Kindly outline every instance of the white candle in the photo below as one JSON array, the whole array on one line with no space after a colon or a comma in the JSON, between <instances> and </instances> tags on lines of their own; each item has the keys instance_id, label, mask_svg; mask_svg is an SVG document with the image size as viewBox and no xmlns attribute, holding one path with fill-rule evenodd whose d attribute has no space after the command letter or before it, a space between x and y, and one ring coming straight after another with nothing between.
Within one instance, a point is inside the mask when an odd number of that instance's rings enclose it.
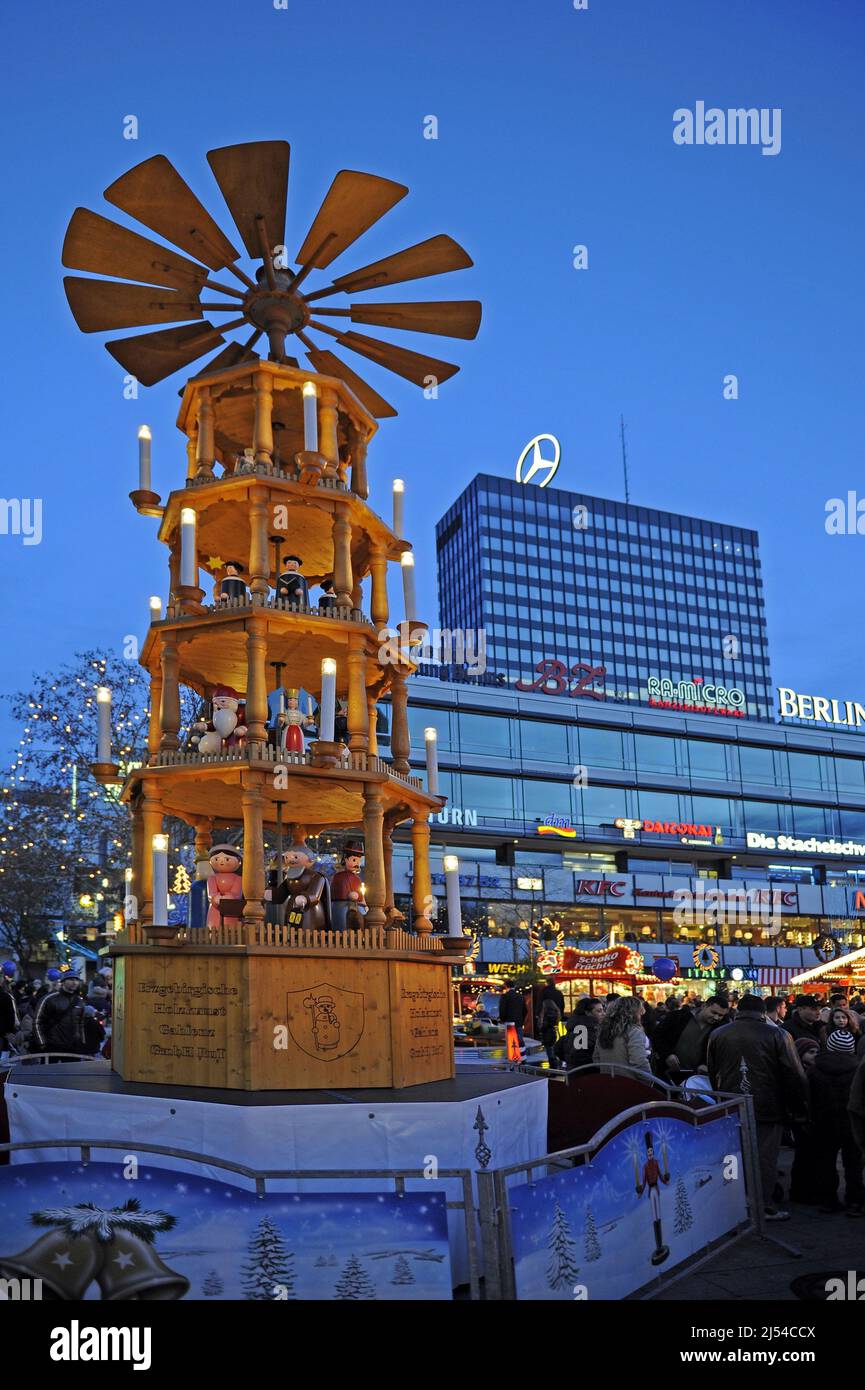
<instances>
[{"instance_id":1,"label":"white candle","mask_svg":"<svg viewBox=\"0 0 865 1390\"><path fill-rule=\"evenodd\" d=\"M318 448L317 394L315 384L308 380L303 387L304 427L304 447L306 451L317 452Z\"/></svg>"},{"instance_id":2,"label":"white candle","mask_svg":"<svg viewBox=\"0 0 865 1390\"><path fill-rule=\"evenodd\" d=\"M197 587L198 570L196 538L196 511L191 508L182 508L180 513L181 527L181 585L191 587Z\"/></svg>"},{"instance_id":3,"label":"white candle","mask_svg":"<svg viewBox=\"0 0 865 1390\"><path fill-rule=\"evenodd\" d=\"M151 432L149 426L143 425L138 429L139 452L139 491L152 491L151 468Z\"/></svg>"},{"instance_id":4,"label":"white candle","mask_svg":"<svg viewBox=\"0 0 865 1390\"><path fill-rule=\"evenodd\" d=\"M161 621L162 617L162 602L160 596L151 596L149 600L150 619L151 623Z\"/></svg>"},{"instance_id":5,"label":"white candle","mask_svg":"<svg viewBox=\"0 0 865 1390\"><path fill-rule=\"evenodd\" d=\"M403 480L396 478L393 482L393 523L392 528L397 537L402 537L404 524L404 505L405 485Z\"/></svg>"},{"instance_id":6,"label":"white candle","mask_svg":"<svg viewBox=\"0 0 865 1390\"><path fill-rule=\"evenodd\" d=\"M414 621L416 617L416 597L415 588L414 557L412 551L403 551L401 558L405 612L406 619L410 622Z\"/></svg>"},{"instance_id":7,"label":"white candle","mask_svg":"<svg viewBox=\"0 0 865 1390\"><path fill-rule=\"evenodd\" d=\"M325 742L334 742L335 733L336 693L336 661L331 658L323 658L321 665L322 685L320 707L320 717L319 740Z\"/></svg>"},{"instance_id":8,"label":"white candle","mask_svg":"<svg viewBox=\"0 0 865 1390\"><path fill-rule=\"evenodd\" d=\"M127 927L137 919L137 902L132 892L133 870L128 867L124 872L125 886L124 909L124 923Z\"/></svg>"},{"instance_id":9,"label":"white candle","mask_svg":"<svg viewBox=\"0 0 865 1390\"><path fill-rule=\"evenodd\" d=\"M168 836L164 834L155 834L152 838L152 858L153 902L152 925L167 925L168 907Z\"/></svg>"},{"instance_id":10,"label":"white candle","mask_svg":"<svg viewBox=\"0 0 865 1390\"><path fill-rule=\"evenodd\" d=\"M448 934L453 937L459 937L463 936L462 927L459 874L459 861L457 855L445 855L443 860L445 872L448 920Z\"/></svg>"},{"instance_id":11,"label":"white candle","mask_svg":"<svg viewBox=\"0 0 865 1390\"><path fill-rule=\"evenodd\" d=\"M437 730L433 727L427 727L424 731L426 750L427 782L428 792L432 795L439 795L439 784L437 750Z\"/></svg>"},{"instance_id":12,"label":"white candle","mask_svg":"<svg viewBox=\"0 0 865 1390\"><path fill-rule=\"evenodd\" d=\"M307 717L311 720L313 717L313 703L311 695L307 695Z\"/></svg>"},{"instance_id":13,"label":"white candle","mask_svg":"<svg viewBox=\"0 0 865 1390\"><path fill-rule=\"evenodd\" d=\"M278 692L278 714L285 714L285 690L281 686Z\"/></svg>"},{"instance_id":14,"label":"white candle","mask_svg":"<svg viewBox=\"0 0 865 1390\"><path fill-rule=\"evenodd\" d=\"M111 690L107 687L99 687L96 694L97 702L97 762L109 764L111 761Z\"/></svg>"}]
</instances>

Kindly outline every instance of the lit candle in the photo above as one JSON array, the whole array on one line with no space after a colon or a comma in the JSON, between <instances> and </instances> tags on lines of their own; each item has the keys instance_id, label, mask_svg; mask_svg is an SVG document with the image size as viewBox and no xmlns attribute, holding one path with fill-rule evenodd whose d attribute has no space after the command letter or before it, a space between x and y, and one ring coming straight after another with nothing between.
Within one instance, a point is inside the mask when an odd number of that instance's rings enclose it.
<instances>
[{"instance_id":1,"label":"lit candle","mask_svg":"<svg viewBox=\"0 0 865 1390\"><path fill-rule=\"evenodd\" d=\"M428 792L432 795L439 795L438 759L437 754L437 730L433 727L427 727L424 731L426 750L427 784Z\"/></svg>"},{"instance_id":2,"label":"lit candle","mask_svg":"<svg viewBox=\"0 0 865 1390\"><path fill-rule=\"evenodd\" d=\"M162 602L160 596L151 596L149 600L150 618L151 623L161 621L162 617Z\"/></svg>"},{"instance_id":3,"label":"lit candle","mask_svg":"<svg viewBox=\"0 0 865 1390\"><path fill-rule=\"evenodd\" d=\"M143 425L138 429L139 452L139 491L152 491L151 466L151 442L152 438L149 426Z\"/></svg>"},{"instance_id":4,"label":"lit candle","mask_svg":"<svg viewBox=\"0 0 865 1390\"><path fill-rule=\"evenodd\" d=\"M152 858L153 902L152 925L167 925L168 907L168 836L164 834L155 834L152 838Z\"/></svg>"},{"instance_id":5,"label":"lit candle","mask_svg":"<svg viewBox=\"0 0 865 1390\"><path fill-rule=\"evenodd\" d=\"M285 690L281 686L278 692L278 710L279 714L285 714Z\"/></svg>"},{"instance_id":6,"label":"lit candle","mask_svg":"<svg viewBox=\"0 0 865 1390\"><path fill-rule=\"evenodd\" d=\"M321 665L322 685L320 707L320 717L319 740L325 742L333 742L335 737L336 689L336 661L331 658L323 658Z\"/></svg>"},{"instance_id":7,"label":"lit candle","mask_svg":"<svg viewBox=\"0 0 865 1390\"><path fill-rule=\"evenodd\" d=\"M133 870L128 867L124 872L125 886L124 909L124 924L127 926L137 919L137 904L134 896L132 892Z\"/></svg>"},{"instance_id":8,"label":"lit candle","mask_svg":"<svg viewBox=\"0 0 865 1390\"><path fill-rule=\"evenodd\" d=\"M416 618L416 597L415 588L414 557L412 552L407 550L402 553L401 558L405 612L406 621L411 622Z\"/></svg>"},{"instance_id":9,"label":"lit candle","mask_svg":"<svg viewBox=\"0 0 865 1390\"><path fill-rule=\"evenodd\" d=\"M98 688L96 693L98 722L97 727L97 761L106 764L111 763L111 692L109 688L104 686Z\"/></svg>"},{"instance_id":10,"label":"lit candle","mask_svg":"<svg viewBox=\"0 0 865 1390\"><path fill-rule=\"evenodd\" d=\"M311 720L313 717L313 703L311 695L307 695L307 717Z\"/></svg>"},{"instance_id":11,"label":"lit candle","mask_svg":"<svg viewBox=\"0 0 865 1390\"><path fill-rule=\"evenodd\" d=\"M396 478L393 482L393 522L392 529L398 537L402 537L404 525L404 505L405 485L403 480Z\"/></svg>"},{"instance_id":12,"label":"lit candle","mask_svg":"<svg viewBox=\"0 0 865 1390\"><path fill-rule=\"evenodd\" d=\"M304 447L306 451L317 452L318 447L317 393L315 384L308 380L303 386L304 428Z\"/></svg>"},{"instance_id":13,"label":"lit candle","mask_svg":"<svg viewBox=\"0 0 865 1390\"><path fill-rule=\"evenodd\" d=\"M443 861L445 873L448 920L448 934L453 937L459 937L463 936L462 927L459 874L459 861L457 855L445 855Z\"/></svg>"},{"instance_id":14,"label":"lit candle","mask_svg":"<svg viewBox=\"0 0 865 1390\"><path fill-rule=\"evenodd\" d=\"M181 585L191 587L197 587L198 570L196 536L196 511L191 508L182 508L180 513L181 527Z\"/></svg>"}]
</instances>

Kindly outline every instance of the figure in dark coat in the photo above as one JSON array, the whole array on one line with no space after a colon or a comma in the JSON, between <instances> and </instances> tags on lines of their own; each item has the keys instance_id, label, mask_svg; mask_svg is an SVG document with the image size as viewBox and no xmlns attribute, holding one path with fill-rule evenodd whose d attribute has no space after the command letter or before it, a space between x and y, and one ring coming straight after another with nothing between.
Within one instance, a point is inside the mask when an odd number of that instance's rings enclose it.
<instances>
[{"instance_id":1,"label":"figure in dark coat","mask_svg":"<svg viewBox=\"0 0 865 1390\"><path fill-rule=\"evenodd\" d=\"M307 581L300 571L302 560L296 554L284 557L282 571L278 577L276 589L276 597L301 608L308 607L308 586Z\"/></svg>"},{"instance_id":2,"label":"figure in dark coat","mask_svg":"<svg viewBox=\"0 0 865 1390\"><path fill-rule=\"evenodd\" d=\"M808 1077L811 1106L811 1115L817 1159L817 1187L821 1212L839 1211L837 1158L840 1151L845 1175L845 1205L852 1214L865 1214L865 1187L862 1180L863 1156L854 1137L848 1110L853 1080L858 1068L855 1051L856 1039L848 1030L837 1030L828 1035L825 1050L818 1055Z\"/></svg>"},{"instance_id":3,"label":"figure in dark coat","mask_svg":"<svg viewBox=\"0 0 865 1390\"><path fill-rule=\"evenodd\" d=\"M301 926L306 929L320 930L330 928L330 906L328 884L324 876L313 867L314 857L311 850L304 843L296 843L284 852L283 859L285 874L282 883L272 890L267 889L266 898L278 905L285 904L285 924L292 926Z\"/></svg>"}]
</instances>

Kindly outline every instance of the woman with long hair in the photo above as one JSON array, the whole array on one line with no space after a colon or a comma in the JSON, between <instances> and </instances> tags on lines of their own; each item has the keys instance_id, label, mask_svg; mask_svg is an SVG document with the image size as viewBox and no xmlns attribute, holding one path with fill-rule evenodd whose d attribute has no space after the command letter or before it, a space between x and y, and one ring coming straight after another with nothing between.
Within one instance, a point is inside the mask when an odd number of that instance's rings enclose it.
<instances>
[{"instance_id":1,"label":"woman with long hair","mask_svg":"<svg viewBox=\"0 0 865 1390\"><path fill-rule=\"evenodd\" d=\"M628 1066L648 1072L648 1039L641 1021L646 1010L643 1001L639 996L619 996L608 1008L601 1022L593 1057L594 1062Z\"/></svg>"}]
</instances>

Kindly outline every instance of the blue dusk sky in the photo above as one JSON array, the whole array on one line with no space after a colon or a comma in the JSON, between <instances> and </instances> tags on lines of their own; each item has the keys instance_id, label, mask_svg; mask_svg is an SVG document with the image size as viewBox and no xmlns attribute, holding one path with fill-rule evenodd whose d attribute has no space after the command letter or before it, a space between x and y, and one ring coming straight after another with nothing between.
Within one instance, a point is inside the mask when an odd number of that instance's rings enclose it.
<instances>
[{"instance_id":1,"label":"blue dusk sky","mask_svg":"<svg viewBox=\"0 0 865 1390\"><path fill-rule=\"evenodd\" d=\"M862 290L865 10L854 0L730 0L714 7L689 0L593 0L581 11L569 0L444 0L432 7L395 0L286 0L143 1L140 5L47 3L8 8L2 21L10 61L2 91L6 160L3 498L42 499L42 543L1 535L10 604L0 662L0 690L11 691L85 647L119 651L126 633L144 633L148 594L166 592L167 562L152 522L136 517L127 495L136 484L136 428L145 420L154 430L154 483L163 496L185 476L184 442L173 426L182 374L125 401L120 370L94 336L78 332L62 292L61 243L71 211L80 204L114 215L100 194L124 170L156 153L167 153L232 237L236 235L205 161L207 149L246 140L285 138L293 145L287 242L296 251L337 169L365 169L408 183L412 193L333 266L339 274L441 231L455 236L474 256L475 269L384 292L383 298L481 298L485 317L475 343L392 333L394 339L462 365L435 400L348 352L345 358L399 408L370 447L372 503L387 516L393 476L407 479L406 534L416 543L421 614L436 622L434 523L478 470L509 475L525 442L547 430L562 440L558 487L621 497L620 414L627 422L632 501L758 529L776 682L841 698L865 698L858 633L865 536L826 534L826 499L865 492L862 464L863 398ZM781 150L769 156L755 146L674 144L674 111L695 105L781 109ZM573 269L574 245L588 247L588 270ZM726 375L738 376L739 399L723 399ZM122 138L128 115L139 119L138 141ZM0 750L16 737L3 711ZM425 117L438 118L438 139L424 139Z\"/></svg>"}]
</instances>

